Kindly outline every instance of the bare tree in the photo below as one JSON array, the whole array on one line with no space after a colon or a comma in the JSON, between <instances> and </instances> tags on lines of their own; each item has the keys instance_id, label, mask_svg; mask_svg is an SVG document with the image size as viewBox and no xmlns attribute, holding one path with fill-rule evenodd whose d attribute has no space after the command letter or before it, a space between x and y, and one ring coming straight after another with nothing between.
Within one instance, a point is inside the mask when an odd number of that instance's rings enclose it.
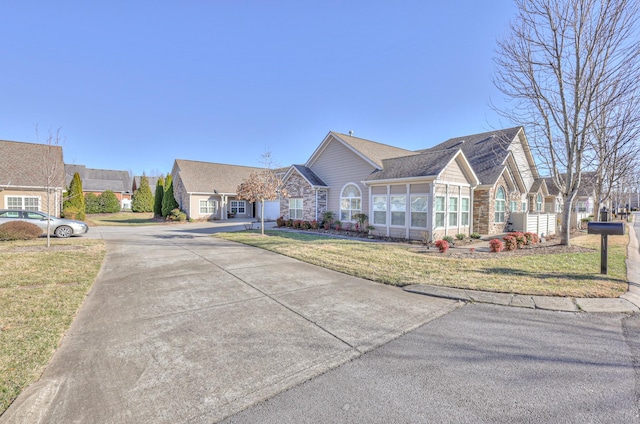
<instances>
[{"instance_id":1,"label":"bare tree","mask_svg":"<svg viewBox=\"0 0 640 424\"><path fill-rule=\"evenodd\" d=\"M513 103L513 108L499 111L504 116L527 127L530 131L531 146L542 166L548 170L563 199L561 243L568 246L572 207L581 183L582 171L592 165L597 155L589 154L594 131L594 121L607 114L629 93L637 90L640 79L638 61L640 50L637 39L638 0L516 0L518 12L507 35L499 41L496 61L498 68L494 83Z\"/></svg>"},{"instance_id":2,"label":"bare tree","mask_svg":"<svg viewBox=\"0 0 640 424\"><path fill-rule=\"evenodd\" d=\"M237 191L238 198L254 202L260 202L261 206L261 234L264 235L264 215L265 201L275 200L282 196L286 196L286 190L283 186L283 180L276 174L274 164L272 160L270 152L265 152L262 156L263 169L258 172L252 172L246 180L238 186Z\"/></svg>"},{"instance_id":3,"label":"bare tree","mask_svg":"<svg viewBox=\"0 0 640 424\"><path fill-rule=\"evenodd\" d=\"M64 165L61 160L60 145L60 127L54 132L50 130L44 142L45 146L41 160L42 177L46 193L46 201L47 225L46 235L47 239L47 247L50 247L51 214L57 214L57 208L61 201L61 191L56 197L56 188L64 186ZM40 136L38 127L36 125L36 139L40 142ZM54 198L54 211L51 211L52 195Z\"/></svg>"}]
</instances>

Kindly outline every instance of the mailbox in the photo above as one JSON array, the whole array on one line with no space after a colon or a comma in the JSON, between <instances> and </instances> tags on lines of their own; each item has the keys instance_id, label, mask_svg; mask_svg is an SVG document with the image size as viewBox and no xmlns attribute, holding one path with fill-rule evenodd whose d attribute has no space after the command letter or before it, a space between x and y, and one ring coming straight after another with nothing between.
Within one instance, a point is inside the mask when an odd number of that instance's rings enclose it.
<instances>
[{"instance_id":1,"label":"mailbox","mask_svg":"<svg viewBox=\"0 0 640 424\"><path fill-rule=\"evenodd\" d=\"M588 222L588 234L613 235L624 235L625 233L624 222Z\"/></svg>"}]
</instances>

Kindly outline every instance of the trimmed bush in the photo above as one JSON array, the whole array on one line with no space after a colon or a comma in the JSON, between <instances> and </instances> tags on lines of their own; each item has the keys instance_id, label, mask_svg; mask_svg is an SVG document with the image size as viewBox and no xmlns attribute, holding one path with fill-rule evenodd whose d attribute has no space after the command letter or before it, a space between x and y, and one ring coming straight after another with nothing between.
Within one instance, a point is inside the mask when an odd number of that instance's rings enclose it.
<instances>
[{"instance_id":1,"label":"trimmed bush","mask_svg":"<svg viewBox=\"0 0 640 424\"><path fill-rule=\"evenodd\" d=\"M435 246L438 248L439 252L444 253L449 249L449 244L447 240L443 239L442 240L438 240L435 242Z\"/></svg>"},{"instance_id":2,"label":"trimmed bush","mask_svg":"<svg viewBox=\"0 0 640 424\"><path fill-rule=\"evenodd\" d=\"M481 237L482 236L478 233L474 232L469 236L473 239L480 239Z\"/></svg>"},{"instance_id":3,"label":"trimmed bush","mask_svg":"<svg viewBox=\"0 0 640 424\"><path fill-rule=\"evenodd\" d=\"M455 238L461 241L465 239L466 235L464 233L463 233L456 234Z\"/></svg>"},{"instance_id":4,"label":"trimmed bush","mask_svg":"<svg viewBox=\"0 0 640 424\"><path fill-rule=\"evenodd\" d=\"M167 217L175 209L179 207L177 202L174 197L173 184L171 175L168 175L165 181L165 190L162 201L162 216Z\"/></svg>"},{"instance_id":5,"label":"trimmed bush","mask_svg":"<svg viewBox=\"0 0 640 424\"><path fill-rule=\"evenodd\" d=\"M37 238L42 235L43 231L36 225L25 221L11 221L0 225L0 240L4 241L17 240L28 240Z\"/></svg>"},{"instance_id":6,"label":"trimmed bush","mask_svg":"<svg viewBox=\"0 0 640 424\"><path fill-rule=\"evenodd\" d=\"M503 238L504 242L504 250L508 251L512 251L518 249L518 245L516 237L512 235L508 235Z\"/></svg>"},{"instance_id":7,"label":"trimmed bush","mask_svg":"<svg viewBox=\"0 0 640 424\"><path fill-rule=\"evenodd\" d=\"M496 253L500 252L503 250L504 246L502 241L498 239L491 239L489 243L491 252Z\"/></svg>"},{"instance_id":8,"label":"trimmed bush","mask_svg":"<svg viewBox=\"0 0 640 424\"><path fill-rule=\"evenodd\" d=\"M76 172L74 174L68 190L66 198L63 203L63 214L65 218L84 220L85 218L85 199L83 194L82 183L80 175Z\"/></svg>"},{"instance_id":9,"label":"trimmed bush","mask_svg":"<svg viewBox=\"0 0 640 424\"><path fill-rule=\"evenodd\" d=\"M96 214L102 212L102 208L100 202L100 197L93 193L87 193L85 196L85 212L89 214Z\"/></svg>"},{"instance_id":10,"label":"trimmed bush","mask_svg":"<svg viewBox=\"0 0 640 424\"><path fill-rule=\"evenodd\" d=\"M100 195L100 205L102 213L118 213L121 209L120 203L116 196L114 192L110 190L107 190Z\"/></svg>"},{"instance_id":11,"label":"trimmed bush","mask_svg":"<svg viewBox=\"0 0 640 424\"><path fill-rule=\"evenodd\" d=\"M441 239L447 241L449 245L453 245L454 243L454 238L452 236L448 235L446 236L445 236Z\"/></svg>"},{"instance_id":12,"label":"trimmed bush","mask_svg":"<svg viewBox=\"0 0 640 424\"><path fill-rule=\"evenodd\" d=\"M284 227L285 225L285 221L283 217L282 216L276 219L276 223L278 227Z\"/></svg>"}]
</instances>

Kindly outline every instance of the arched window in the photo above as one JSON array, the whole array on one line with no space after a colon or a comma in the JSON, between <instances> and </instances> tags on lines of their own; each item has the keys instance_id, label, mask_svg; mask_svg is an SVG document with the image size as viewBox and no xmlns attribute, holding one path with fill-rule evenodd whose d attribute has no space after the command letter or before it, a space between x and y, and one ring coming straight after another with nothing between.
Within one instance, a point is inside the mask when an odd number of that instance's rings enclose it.
<instances>
[{"instance_id":1,"label":"arched window","mask_svg":"<svg viewBox=\"0 0 640 424\"><path fill-rule=\"evenodd\" d=\"M542 201L542 196L539 192L537 195L536 202L536 211L541 213L543 204Z\"/></svg>"},{"instance_id":2,"label":"arched window","mask_svg":"<svg viewBox=\"0 0 640 424\"><path fill-rule=\"evenodd\" d=\"M503 187L499 187L496 193L494 221L497 223L501 223L505 222L505 208L506 198L505 191Z\"/></svg>"},{"instance_id":3,"label":"arched window","mask_svg":"<svg viewBox=\"0 0 640 424\"><path fill-rule=\"evenodd\" d=\"M361 213L361 193L359 188L355 184L351 183L344 187L341 194L340 211L340 221L356 221L353 217L353 215Z\"/></svg>"}]
</instances>

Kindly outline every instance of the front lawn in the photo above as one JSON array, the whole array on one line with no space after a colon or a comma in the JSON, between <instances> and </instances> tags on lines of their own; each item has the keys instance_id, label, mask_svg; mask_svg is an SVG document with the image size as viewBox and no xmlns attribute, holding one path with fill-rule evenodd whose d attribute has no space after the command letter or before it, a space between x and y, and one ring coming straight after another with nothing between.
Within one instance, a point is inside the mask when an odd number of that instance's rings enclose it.
<instances>
[{"instance_id":1,"label":"front lawn","mask_svg":"<svg viewBox=\"0 0 640 424\"><path fill-rule=\"evenodd\" d=\"M104 259L105 249L103 241L76 237L67 239L52 238L50 248L45 247L46 241L41 238L29 241L0 242L0 416L22 390L39 378L70 325L75 315L95 280Z\"/></svg>"},{"instance_id":2,"label":"front lawn","mask_svg":"<svg viewBox=\"0 0 640 424\"><path fill-rule=\"evenodd\" d=\"M625 262L628 237L609 237L608 275L600 275L600 236L586 235L571 240L573 244L592 249L586 252L574 253L540 254L533 253L525 256L513 256L501 253L491 254L471 254L464 258L429 252L425 253L406 245L390 243L378 243L347 240L292 232L266 231L266 236L250 231L230 233L221 233L214 236L258 247L330 269L381 283L402 286L412 284L424 284L498 292L534 295L582 297L617 297L627 291Z\"/></svg>"},{"instance_id":3,"label":"front lawn","mask_svg":"<svg viewBox=\"0 0 640 424\"><path fill-rule=\"evenodd\" d=\"M164 223L166 221L160 220L155 220L152 212L147 213L145 212L120 212L116 213L92 214L86 214L86 222L91 226L128 226L151 225Z\"/></svg>"}]
</instances>

